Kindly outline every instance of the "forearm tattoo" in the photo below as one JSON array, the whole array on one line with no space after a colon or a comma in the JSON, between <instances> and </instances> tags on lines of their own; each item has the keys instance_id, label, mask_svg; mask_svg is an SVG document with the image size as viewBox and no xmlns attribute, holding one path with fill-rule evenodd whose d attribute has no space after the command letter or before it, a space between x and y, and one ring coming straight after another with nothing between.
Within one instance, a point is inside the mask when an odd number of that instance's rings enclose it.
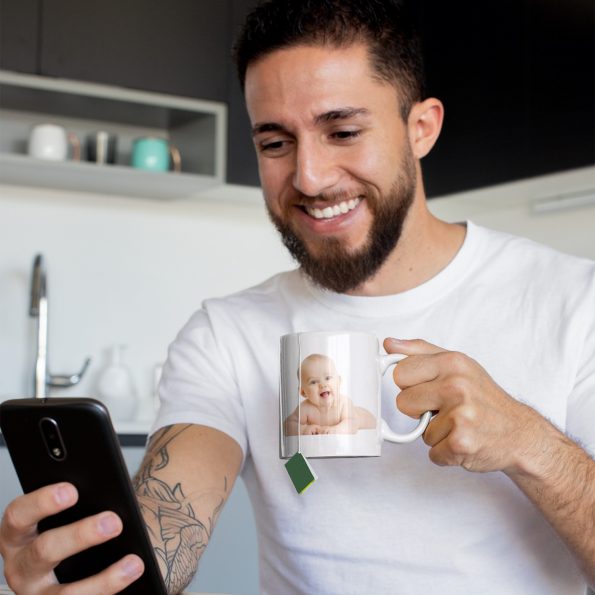
<instances>
[{"instance_id":1,"label":"forearm tattoo","mask_svg":"<svg viewBox=\"0 0 595 595\"><path fill-rule=\"evenodd\" d=\"M197 569L199 560L208 542L217 519L227 496L227 477L223 478L222 490L216 493L212 491L196 497L194 501L201 500L201 512L207 507L206 518L198 519L193 506L184 493L180 482L173 485L156 476L157 472L165 470L169 462L168 447L175 438L188 429L190 425L174 427L168 426L157 432L151 439L143 462L133 481L142 513L145 519L155 553L169 593L178 593L188 584Z\"/></svg>"}]
</instances>

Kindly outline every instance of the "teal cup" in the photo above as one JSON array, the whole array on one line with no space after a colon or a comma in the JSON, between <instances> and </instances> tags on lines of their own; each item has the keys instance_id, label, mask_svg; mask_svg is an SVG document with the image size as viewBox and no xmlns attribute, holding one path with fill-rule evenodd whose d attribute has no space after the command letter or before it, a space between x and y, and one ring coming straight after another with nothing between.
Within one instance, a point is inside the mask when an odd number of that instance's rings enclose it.
<instances>
[{"instance_id":1,"label":"teal cup","mask_svg":"<svg viewBox=\"0 0 595 595\"><path fill-rule=\"evenodd\" d=\"M177 172L181 171L181 158L178 149L163 139L154 137L144 137L134 141L132 149L132 156L131 163L133 167L147 171L164 172L172 169Z\"/></svg>"}]
</instances>

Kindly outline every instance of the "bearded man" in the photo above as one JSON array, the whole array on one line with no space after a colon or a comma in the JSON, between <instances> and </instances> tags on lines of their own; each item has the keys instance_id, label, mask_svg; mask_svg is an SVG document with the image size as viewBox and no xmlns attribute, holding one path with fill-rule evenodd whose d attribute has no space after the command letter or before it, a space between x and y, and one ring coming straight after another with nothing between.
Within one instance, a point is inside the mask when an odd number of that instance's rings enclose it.
<instances>
[{"instance_id":1,"label":"bearded man","mask_svg":"<svg viewBox=\"0 0 595 595\"><path fill-rule=\"evenodd\" d=\"M481 228L469 221L452 225L436 219L427 209L420 162L438 140L444 113L440 100L425 95L419 43L398 4L388 0L274 0L261 4L249 15L236 47L238 70L246 99L267 210L300 267L228 298L207 300L172 343L160 388L161 407L136 485L151 535L171 593L177 593L192 578L218 515L240 473L252 498L259 537L261 592L273 595L357 593L527 595L584 595L587 583L595 583L595 441L595 265L522 239ZM363 331L377 335L388 352L406 355L382 390L382 415L394 429L427 411L435 412L422 439L404 446L387 445L378 459L317 460L318 481L305 495L296 495L278 455L279 336L289 333L320 330ZM51 574L57 560L118 533L117 518L109 534L93 519L37 537L37 521L76 502L75 490L52 486L13 501L3 521L0 544L7 574L17 593L56 593ZM116 593L143 572L139 559L129 557L77 587L76 593Z\"/></svg>"}]
</instances>

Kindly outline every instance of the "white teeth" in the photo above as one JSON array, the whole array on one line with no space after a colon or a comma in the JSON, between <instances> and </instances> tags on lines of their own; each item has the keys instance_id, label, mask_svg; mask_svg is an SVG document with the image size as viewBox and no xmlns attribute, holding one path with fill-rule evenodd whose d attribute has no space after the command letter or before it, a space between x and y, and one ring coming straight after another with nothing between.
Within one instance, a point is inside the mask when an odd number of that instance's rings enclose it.
<instances>
[{"instance_id":1,"label":"white teeth","mask_svg":"<svg viewBox=\"0 0 595 595\"><path fill-rule=\"evenodd\" d=\"M359 197L348 201L344 201L332 207L328 206L323 209L309 207L305 207L308 214L317 219L329 219L348 212L352 210L362 201Z\"/></svg>"}]
</instances>

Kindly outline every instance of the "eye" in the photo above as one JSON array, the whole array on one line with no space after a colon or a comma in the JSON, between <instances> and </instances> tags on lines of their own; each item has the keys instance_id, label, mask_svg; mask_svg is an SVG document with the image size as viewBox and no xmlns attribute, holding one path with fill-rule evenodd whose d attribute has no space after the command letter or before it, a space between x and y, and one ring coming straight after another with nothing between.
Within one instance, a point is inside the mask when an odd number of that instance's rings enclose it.
<instances>
[{"instance_id":1,"label":"eye","mask_svg":"<svg viewBox=\"0 0 595 595\"><path fill-rule=\"evenodd\" d=\"M256 144L260 153L265 154L269 156L278 156L286 154L289 150L292 144L291 140L282 138L278 138L276 139L264 140Z\"/></svg>"},{"instance_id":2,"label":"eye","mask_svg":"<svg viewBox=\"0 0 595 595\"><path fill-rule=\"evenodd\" d=\"M361 135L361 130L341 130L333 132L331 136L336 139L342 141L354 140Z\"/></svg>"},{"instance_id":3,"label":"eye","mask_svg":"<svg viewBox=\"0 0 595 595\"><path fill-rule=\"evenodd\" d=\"M261 150L266 151L278 150L284 146L285 141L278 140L280 141L275 141L261 144Z\"/></svg>"}]
</instances>

